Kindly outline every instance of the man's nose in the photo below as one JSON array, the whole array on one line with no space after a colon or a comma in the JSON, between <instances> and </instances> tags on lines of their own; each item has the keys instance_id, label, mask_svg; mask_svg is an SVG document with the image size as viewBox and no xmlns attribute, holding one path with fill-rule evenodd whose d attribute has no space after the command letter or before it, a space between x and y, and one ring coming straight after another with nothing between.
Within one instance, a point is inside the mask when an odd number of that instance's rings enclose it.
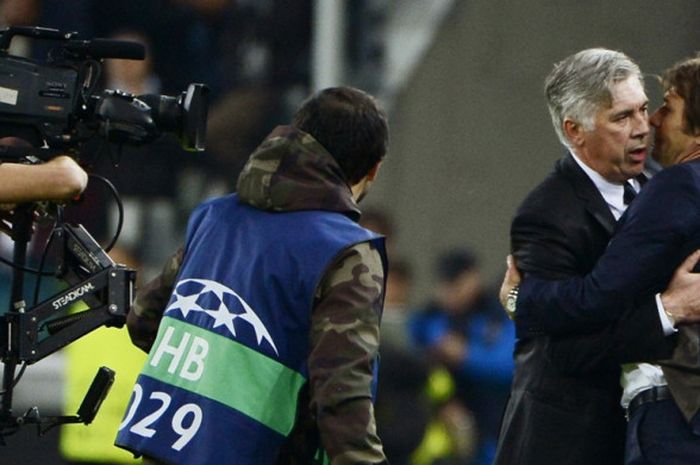
<instances>
[{"instance_id":1,"label":"man's nose","mask_svg":"<svg viewBox=\"0 0 700 465\"><path fill-rule=\"evenodd\" d=\"M648 116L644 113L640 113L635 116L634 121L634 131L633 135L639 137L644 136L649 133L650 129L649 123L650 123Z\"/></svg>"}]
</instances>

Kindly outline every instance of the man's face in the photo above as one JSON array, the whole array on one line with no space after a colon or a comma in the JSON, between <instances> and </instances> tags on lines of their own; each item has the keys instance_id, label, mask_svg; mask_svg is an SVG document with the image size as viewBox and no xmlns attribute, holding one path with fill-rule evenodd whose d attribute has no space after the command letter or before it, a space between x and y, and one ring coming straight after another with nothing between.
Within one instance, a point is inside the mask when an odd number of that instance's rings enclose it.
<instances>
[{"instance_id":1,"label":"man's face","mask_svg":"<svg viewBox=\"0 0 700 465\"><path fill-rule=\"evenodd\" d=\"M614 182L622 182L641 173L646 159L649 130L647 110L648 99L640 81L634 76L613 85L611 92L612 101L611 106L598 110L594 120L594 128L590 131L583 130L580 138L575 145L577 154L582 158L584 162L608 180Z\"/></svg>"},{"instance_id":2,"label":"man's face","mask_svg":"<svg viewBox=\"0 0 700 465\"><path fill-rule=\"evenodd\" d=\"M462 313L470 307L476 300L482 287L482 279L480 273L475 269L471 269L463 272L456 277L449 281L441 284L439 288L440 301L445 310L452 314L458 314Z\"/></svg>"},{"instance_id":3,"label":"man's face","mask_svg":"<svg viewBox=\"0 0 700 465\"><path fill-rule=\"evenodd\" d=\"M652 154L653 158L665 167L675 163L681 153L682 153L694 142L694 138L685 132L685 121L684 117L685 103L682 97L672 91L667 91L664 96L664 104L653 113L650 119L650 124L655 128L654 143Z\"/></svg>"}]
</instances>

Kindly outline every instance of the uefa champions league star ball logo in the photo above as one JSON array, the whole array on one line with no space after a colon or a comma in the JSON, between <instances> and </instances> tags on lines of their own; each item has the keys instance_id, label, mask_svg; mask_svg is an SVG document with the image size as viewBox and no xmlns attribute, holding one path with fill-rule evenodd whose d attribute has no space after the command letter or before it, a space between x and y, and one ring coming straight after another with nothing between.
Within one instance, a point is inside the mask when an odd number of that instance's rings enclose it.
<instances>
[{"instance_id":1,"label":"uefa champions league star ball logo","mask_svg":"<svg viewBox=\"0 0 700 465\"><path fill-rule=\"evenodd\" d=\"M262 322L250 305L231 289L215 281L202 279L186 279L178 282L174 289L171 299L172 300L165 312L180 311L185 319L190 312L202 312L213 320L212 328L224 326L233 337L237 337L234 322L239 319L251 325L254 331L258 346L260 346L263 340L267 341L273 349L275 354L279 355L271 336Z\"/></svg>"}]
</instances>

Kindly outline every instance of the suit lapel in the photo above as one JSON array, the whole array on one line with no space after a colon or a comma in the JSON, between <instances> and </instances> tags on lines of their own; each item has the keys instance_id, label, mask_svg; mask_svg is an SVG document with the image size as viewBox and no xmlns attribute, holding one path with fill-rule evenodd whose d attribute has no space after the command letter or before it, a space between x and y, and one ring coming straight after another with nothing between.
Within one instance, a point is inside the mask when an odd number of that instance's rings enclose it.
<instances>
[{"instance_id":1,"label":"suit lapel","mask_svg":"<svg viewBox=\"0 0 700 465\"><path fill-rule=\"evenodd\" d=\"M604 199L593 182L580 167L573 158L572 154L568 154L558 162L557 169L570 180L578 197L582 199L585 203L587 210L606 231L610 236L614 232L616 221Z\"/></svg>"}]
</instances>

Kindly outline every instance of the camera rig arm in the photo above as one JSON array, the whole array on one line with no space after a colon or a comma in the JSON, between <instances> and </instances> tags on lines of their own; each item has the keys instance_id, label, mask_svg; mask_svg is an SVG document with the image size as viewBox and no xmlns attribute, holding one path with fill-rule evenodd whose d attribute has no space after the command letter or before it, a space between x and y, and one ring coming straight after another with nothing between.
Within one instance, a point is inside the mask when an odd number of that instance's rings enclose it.
<instances>
[{"instance_id":1,"label":"camera rig arm","mask_svg":"<svg viewBox=\"0 0 700 465\"><path fill-rule=\"evenodd\" d=\"M57 233L62 241L64 256L57 275L70 283L70 287L30 309L19 308L1 317L2 326L0 332L9 343L9 347L0 347L0 356L6 361L31 364L47 356L100 326L122 327L133 299L135 271L114 263L82 226L63 224ZM81 300L88 305L88 309L67 315L69 307Z\"/></svg>"},{"instance_id":2,"label":"camera rig arm","mask_svg":"<svg viewBox=\"0 0 700 465\"><path fill-rule=\"evenodd\" d=\"M20 363L29 365L55 352L70 343L101 326L123 327L133 299L136 271L115 263L81 225L62 224L56 232L59 239L62 255L56 276L67 281L71 286L30 309L25 308L24 301L15 303L15 308L0 317L0 342L0 355L7 371L14 372L14 367ZM20 417L12 416L11 403L14 381L11 376L3 376L3 401L0 413L0 445L3 441L1 436L14 432L21 424L36 423L40 434L54 426L65 423L90 423L112 384L115 374L104 366L98 373L76 416L41 418L36 406ZM70 314L72 306L81 300L89 308Z\"/></svg>"}]
</instances>

